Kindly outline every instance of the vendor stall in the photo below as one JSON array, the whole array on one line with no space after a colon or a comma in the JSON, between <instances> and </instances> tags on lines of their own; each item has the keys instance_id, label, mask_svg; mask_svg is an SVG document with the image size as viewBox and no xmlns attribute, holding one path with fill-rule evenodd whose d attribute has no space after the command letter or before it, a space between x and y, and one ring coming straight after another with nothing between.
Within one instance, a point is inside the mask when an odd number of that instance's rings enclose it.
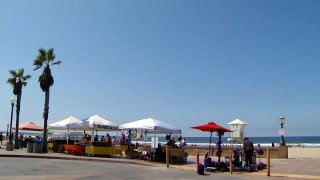
<instances>
[{"instance_id":1,"label":"vendor stall","mask_svg":"<svg viewBox=\"0 0 320 180\"><path fill-rule=\"evenodd\" d=\"M49 124L48 128L50 129L57 130L67 130L67 144L69 144L70 136L69 138L70 133L70 130L77 130L81 126L81 122L78 118L71 116L69 117L54 123L50 124Z\"/></svg>"},{"instance_id":2,"label":"vendor stall","mask_svg":"<svg viewBox=\"0 0 320 180\"><path fill-rule=\"evenodd\" d=\"M78 127L82 130L86 130L91 131L91 144L87 145L85 148L85 154L92 156L100 156L100 155L104 156L108 156L115 155L116 153L114 144L108 144L105 142L94 142L94 132L97 131L118 131L118 125L98 115L94 115L87 118L83 119L80 127Z\"/></svg>"},{"instance_id":3,"label":"vendor stall","mask_svg":"<svg viewBox=\"0 0 320 180\"><path fill-rule=\"evenodd\" d=\"M173 126L164 122L151 118L146 118L148 119L143 119L127 123L119 126L121 130L128 130L129 132L133 130L143 130L145 134L145 139L147 134L152 136L152 143L150 149L147 151L141 151L143 157L144 156L148 156L148 159L155 160L163 161L165 156L163 149L159 144L158 142L157 135L160 134L181 134L181 130L176 128ZM178 151L173 150L173 156L170 157L173 158L173 159L177 157L181 159L185 159L182 155L178 155ZM129 145L129 152L133 152L132 148ZM131 155L128 156L131 157ZM148 154L146 155L143 154Z\"/></svg>"}]
</instances>

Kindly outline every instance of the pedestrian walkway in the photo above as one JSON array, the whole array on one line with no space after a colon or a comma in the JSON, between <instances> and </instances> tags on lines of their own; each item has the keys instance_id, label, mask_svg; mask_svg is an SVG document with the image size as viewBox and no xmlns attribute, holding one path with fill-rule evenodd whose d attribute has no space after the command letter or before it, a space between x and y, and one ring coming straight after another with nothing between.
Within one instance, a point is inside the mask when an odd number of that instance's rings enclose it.
<instances>
[{"instance_id":1,"label":"pedestrian walkway","mask_svg":"<svg viewBox=\"0 0 320 180\"><path fill-rule=\"evenodd\" d=\"M140 165L153 166L157 166L157 163L151 163L147 161L138 160L121 158L113 158L99 157L79 156L61 153L47 152L49 153L28 153L26 148L15 149L12 151L6 151L6 150L3 146L0 150L0 157L13 157L34 158L55 159L77 160L90 161L110 162L119 163L133 164Z\"/></svg>"}]
</instances>

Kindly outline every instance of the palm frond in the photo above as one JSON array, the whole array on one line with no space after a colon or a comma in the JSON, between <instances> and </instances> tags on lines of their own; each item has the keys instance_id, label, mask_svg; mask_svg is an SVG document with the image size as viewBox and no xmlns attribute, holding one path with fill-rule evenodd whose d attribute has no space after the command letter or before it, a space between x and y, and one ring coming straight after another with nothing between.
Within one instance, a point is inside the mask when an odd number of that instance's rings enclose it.
<instances>
[{"instance_id":1,"label":"palm frond","mask_svg":"<svg viewBox=\"0 0 320 180\"><path fill-rule=\"evenodd\" d=\"M41 48L39 50L39 54L37 58L38 59L40 60L42 64L46 61L46 50Z\"/></svg>"},{"instance_id":2,"label":"palm frond","mask_svg":"<svg viewBox=\"0 0 320 180\"><path fill-rule=\"evenodd\" d=\"M33 69L34 71L42 67L40 66L37 67Z\"/></svg>"},{"instance_id":3,"label":"palm frond","mask_svg":"<svg viewBox=\"0 0 320 180\"><path fill-rule=\"evenodd\" d=\"M36 58L38 59L35 59L33 64L36 66L42 66L43 64L43 63L42 59Z\"/></svg>"},{"instance_id":4,"label":"palm frond","mask_svg":"<svg viewBox=\"0 0 320 180\"><path fill-rule=\"evenodd\" d=\"M16 78L8 78L7 81L7 83L13 86L16 80Z\"/></svg>"},{"instance_id":5,"label":"palm frond","mask_svg":"<svg viewBox=\"0 0 320 180\"><path fill-rule=\"evenodd\" d=\"M23 77L24 73L24 69L22 68L18 70L17 73L17 77Z\"/></svg>"},{"instance_id":6,"label":"palm frond","mask_svg":"<svg viewBox=\"0 0 320 180\"><path fill-rule=\"evenodd\" d=\"M46 55L46 50L42 48L41 48L37 51L39 51L39 55L44 56Z\"/></svg>"},{"instance_id":7,"label":"palm frond","mask_svg":"<svg viewBox=\"0 0 320 180\"><path fill-rule=\"evenodd\" d=\"M51 48L47 50L47 60L50 62L54 60L55 58L54 52L54 48Z\"/></svg>"},{"instance_id":8,"label":"palm frond","mask_svg":"<svg viewBox=\"0 0 320 180\"><path fill-rule=\"evenodd\" d=\"M14 70L9 70L9 74L10 73L12 77L17 77L17 72Z\"/></svg>"},{"instance_id":9,"label":"palm frond","mask_svg":"<svg viewBox=\"0 0 320 180\"><path fill-rule=\"evenodd\" d=\"M12 75L10 76L12 77L8 78L7 83L8 83L14 87L14 94L19 94L17 93L21 92L21 88L22 86L26 86L27 85L26 81L31 78L31 75L24 75L24 70L25 69L22 68L18 69L18 71L11 70L8 72Z\"/></svg>"},{"instance_id":10,"label":"palm frond","mask_svg":"<svg viewBox=\"0 0 320 180\"><path fill-rule=\"evenodd\" d=\"M34 70L36 70L42 67L44 62L46 61L46 53L45 49L41 48L39 49L39 53L37 57L34 61L34 63L33 63L35 67Z\"/></svg>"},{"instance_id":11,"label":"palm frond","mask_svg":"<svg viewBox=\"0 0 320 180\"><path fill-rule=\"evenodd\" d=\"M23 79L21 80L25 81L31 78L33 76L29 75L27 75L21 78Z\"/></svg>"},{"instance_id":12,"label":"palm frond","mask_svg":"<svg viewBox=\"0 0 320 180\"><path fill-rule=\"evenodd\" d=\"M59 65L63 62L59 60L59 61L54 62L53 65Z\"/></svg>"}]
</instances>

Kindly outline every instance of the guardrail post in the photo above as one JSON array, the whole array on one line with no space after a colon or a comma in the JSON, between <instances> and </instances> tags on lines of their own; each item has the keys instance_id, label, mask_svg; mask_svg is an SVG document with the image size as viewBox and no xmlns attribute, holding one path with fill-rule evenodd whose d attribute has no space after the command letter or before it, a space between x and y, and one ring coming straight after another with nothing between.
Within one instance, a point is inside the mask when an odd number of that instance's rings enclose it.
<instances>
[{"instance_id":1,"label":"guardrail post","mask_svg":"<svg viewBox=\"0 0 320 180\"><path fill-rule=\"evenodd\" d=\"M234 173L233 172L233 166L232 159L232 155L228 156L230 157L229 162L229 164L230 174Z\"/></svg>"},{"instance_id":2,"label":"guardrail post","mask_svg":"<svg viewBox=\"0 0 320 180\"><path fill-rule=\"evenodd\" d=\"M268 147L267 150L267 176L270 176L270 151Z\"/></svg>"},{"instance_id":3,"label":"guardrail post","mask_svg":"<svg viewBox=\"0 0 320 180\"><path fill-rule=\"evenodd\" d=\"M169 166L169 147L170 146L166 145L166 163L167 169Z\"/></svg>"}]
</instances>

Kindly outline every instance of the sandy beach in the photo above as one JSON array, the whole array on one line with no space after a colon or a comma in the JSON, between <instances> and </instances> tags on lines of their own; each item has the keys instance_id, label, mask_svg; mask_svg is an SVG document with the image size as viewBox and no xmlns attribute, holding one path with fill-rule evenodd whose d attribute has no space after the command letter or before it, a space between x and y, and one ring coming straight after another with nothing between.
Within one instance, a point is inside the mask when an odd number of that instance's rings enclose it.
<instances>
[{"instance_id":1,"label":"sandy beach","mask_svg":"<svg viewBox=\"0 0 320 180\"><path fill-rule=\"evenodd\" d=\"M312 148L294 147L289 147L288 150L288 159L319 159L319 163L320 161L320 148ZM195 156L188 156L189 160L194 161L195 161ZM200 155L200 159L203 159L203 155L201 153ZM214 156L213 158L215 159L216 157Z\"/></svg>"},{"instance_id":2,"label":"sandy beach","mask_svg":"<svg viewBox=\"0 0 320 180\"><path fill-rule=\"evenodd\" d=\"M311 148L295 147L290 147L292 148L288 148L288 153L289 159L292 158L320 158L320 148Z\"/></svg>"}]
</instances>

